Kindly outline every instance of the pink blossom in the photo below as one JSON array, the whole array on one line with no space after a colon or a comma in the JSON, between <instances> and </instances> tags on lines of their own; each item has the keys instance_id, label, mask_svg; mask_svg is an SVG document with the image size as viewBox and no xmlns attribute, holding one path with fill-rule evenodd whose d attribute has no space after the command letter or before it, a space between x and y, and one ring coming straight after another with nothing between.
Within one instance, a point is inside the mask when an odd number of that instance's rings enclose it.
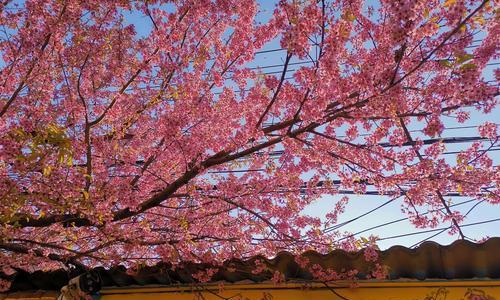
<instances>
[{"instance_id":1,"label":"pink blossom","mask_svg":"<svg viewBox=\"0 0 500 300\"><path fill-rule=\"evenodd\" d=\"M366 247L368 248L364 248L363 253L366 261L369 262L374 262L378 260L378 253L376 249L373 248L375 247Z\"/></svg>"},{"instance_id":2,"label":"pink blossom","mask_svg":"<svg viewBox=\"0 0 500 300\"><path fill-rule=\"evenodd\" d=\"M275 285L277 285L286 281L285 275L278 271L275 271L271 280Z\"/></svg>"},{"instance_id":3,"label":"pink blossom","mask_svg":"<svg viewBox=\"0 0 500 300\"><path fill-rule=\"evenodd\" d=\"M498 136L497 133L497 125L491 122L487 122L478 127L479 132L481 137L485 137L487 138L494 139Z\"/></svg>"},{"instance_id":4,"label":"pink blossom","mask_svg":"<svg viewBox=\"0 0 500 300\"><path fill-rule=\"evenodd\" d=\"M207 268L207 269L200 271L199 271L191 276L196 279L200 282L203 283L205 283L211 280L212 276L218 272L218 269L214 268Z\"/></svg>"}]
</instances>

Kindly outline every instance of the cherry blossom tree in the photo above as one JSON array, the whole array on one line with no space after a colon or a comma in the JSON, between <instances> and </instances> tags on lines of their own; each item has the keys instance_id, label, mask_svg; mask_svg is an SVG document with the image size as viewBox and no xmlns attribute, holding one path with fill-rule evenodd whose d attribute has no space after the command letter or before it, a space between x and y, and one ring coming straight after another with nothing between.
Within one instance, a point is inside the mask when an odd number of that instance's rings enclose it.
<instances>
[{"instance_id":1,"label":"cherry blossom tree","mask_svg":"<svg viewBox=\"0 0 500 300\"><path fill-rule=\"evenodd\" d=\"M483 0L318 0L281 0L268 20L261 22L258 2L254 0L156 0L145 1L113 0L5 0L0 3L1 40L0 117L0 264L6 273L11 267L29 270L106 265L189 261L216 262L260 254L272 256L282 249L297 253L310 249L325 253L333 249L357 250L360 241L339 231L323 231L325 225L334 224L350 198L346 196L332 205L325 221L302 213L304 208L324 195L338 195L345 189L362 194L372 187L379 193L403 200L402 210L418 228L449 224L452 233L464 238L460 225L465 217L449 206L447 194L456 193L500 205L498 190L500 175L484 148L497 142L497 125L487 122L478 129L483 139L451 157L444 158L443 118L452 116L467 124L471 110L489 114L497 104L498 87L484 78L483 71L499 54L500 25L495 1ZM283 57L279 74L268 74L250 65L266 45L279 42ZM126 19L130 14L141 16L152 30L142 35ZM423 133L417 136L409 129L421 126ZM308 62L289 70L294 61ZM479 47L468 47L480 37Z\"/></svg>"}]
</instances>

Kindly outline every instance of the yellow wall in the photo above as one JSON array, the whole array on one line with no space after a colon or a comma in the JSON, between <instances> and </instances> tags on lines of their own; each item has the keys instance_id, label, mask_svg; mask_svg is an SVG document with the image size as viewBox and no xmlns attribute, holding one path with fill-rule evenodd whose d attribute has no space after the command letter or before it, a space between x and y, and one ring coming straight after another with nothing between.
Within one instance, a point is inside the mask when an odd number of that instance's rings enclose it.
<instances>
[{"instance_id":1,"label":"yellow wall","mask_svg":"<svg viewBox=\"0 0 500 300\"><path fill-rule=\"evenodd\" d=\"M400 282L361 282L358 287L352 288L346 283L329 284L330 288L318 283L307 286L303 284L286 284L275 286L271 284L225 284L223 292L219 292L219 287L213 285L170 288L164 288L112 289L101 290L101 300L158 300L162 299L169 300L207 300L227 298L236 299L263 300L296 300L301 299L312 300L335 299L364 300L401 300L405 299L418 300L468 300L467 293L481 294L491 297L486 299L491 300L496 299L500 300L500 281L420 281Z\"/></svg>"}]
</instances>

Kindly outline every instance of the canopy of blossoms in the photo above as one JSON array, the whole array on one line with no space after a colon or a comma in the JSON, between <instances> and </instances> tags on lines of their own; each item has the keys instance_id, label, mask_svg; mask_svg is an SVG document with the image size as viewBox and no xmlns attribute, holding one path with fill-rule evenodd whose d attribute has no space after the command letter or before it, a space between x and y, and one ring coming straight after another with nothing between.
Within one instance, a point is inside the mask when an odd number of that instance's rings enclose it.
<instances>
[{"instance_id":1,"label":"canopy of blossoms","mask_svg":"<svg viewBox=\"0 0 500 300\"><path fill-rule=\"evenodd\" d=\"M488 63L498 58L500 33L499 10L492 0L380 0L280 0L268 20L261 20L259 4L254 0L40 0L0 2L0 264L7 273L15 269L55 269L68 266L85 267L182 261L221 262L232 257L245 258L256 254L273 255L283 249L297 254L312 248L322 253L335 249L356 250L361 242L340 231L324 231L325 226L333 225L349 200L348 196L332 204L325 221L302 213L305 207L325 195L336 195L347 189L362 195L370 187L382 194L403 199L402 214L409 216L414 225L421 228L447 224L461 237L463 216L449 207L447 194L456 193L500 205L498 169L483 148L497 143L497 127L492 122L480 125L478 133L483 139L444 159L443 120L451 115L467 125L470 112L490 113L498 103L498 87L482 76ZM264 47L273 41L283 50L280 72L270 74L249 66ZM129 15L139 16L152 29L144 35L126 20ZM292 61L309 61L289 73ZM424 128L417 137L410 129L415 126ZM479 34L482 38L477 47L470 47ZM497 81L500 75L497 68L493 75Z\"/></svg>"}]
</instances>

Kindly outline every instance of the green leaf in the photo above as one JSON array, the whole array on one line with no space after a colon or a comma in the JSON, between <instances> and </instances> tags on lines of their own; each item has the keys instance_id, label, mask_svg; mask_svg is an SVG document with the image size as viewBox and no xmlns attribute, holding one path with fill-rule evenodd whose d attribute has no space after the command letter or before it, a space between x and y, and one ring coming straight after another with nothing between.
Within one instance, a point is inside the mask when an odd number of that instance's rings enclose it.
<instances>
[{"instance_id":1,"label":"green leaf","mask_svg":"<svg viewBox=\"0 0 500 300\"><path fill-rule=\"evenodd\" d=\"M448 60L439 60L439 64L445 67L450 68L452 67L452 63Z\"/></svg>"},{"instance_id":2,"label":"green leaf","mask_svg":"<svg viewBox=\"0 0 500 300\"><path fill-rule=\"evenodd\" d=\"M471 54L463 54L465 55L460 55L456 57L456 64L460 64L467 61L472 59L473 58L475 57Z\"/></svg>"},{"instance_id":3,"label":"green leaf","mask_svg":"<svg viewBox=\"0 0 500 300\"><path fill-rule=\"evenodd\" d=\"M473 63L467 63L463 65L460 68L460 69L465 71L466 70L471 70L476 69L477 66Z\"/></svg>"}]
</instances>

